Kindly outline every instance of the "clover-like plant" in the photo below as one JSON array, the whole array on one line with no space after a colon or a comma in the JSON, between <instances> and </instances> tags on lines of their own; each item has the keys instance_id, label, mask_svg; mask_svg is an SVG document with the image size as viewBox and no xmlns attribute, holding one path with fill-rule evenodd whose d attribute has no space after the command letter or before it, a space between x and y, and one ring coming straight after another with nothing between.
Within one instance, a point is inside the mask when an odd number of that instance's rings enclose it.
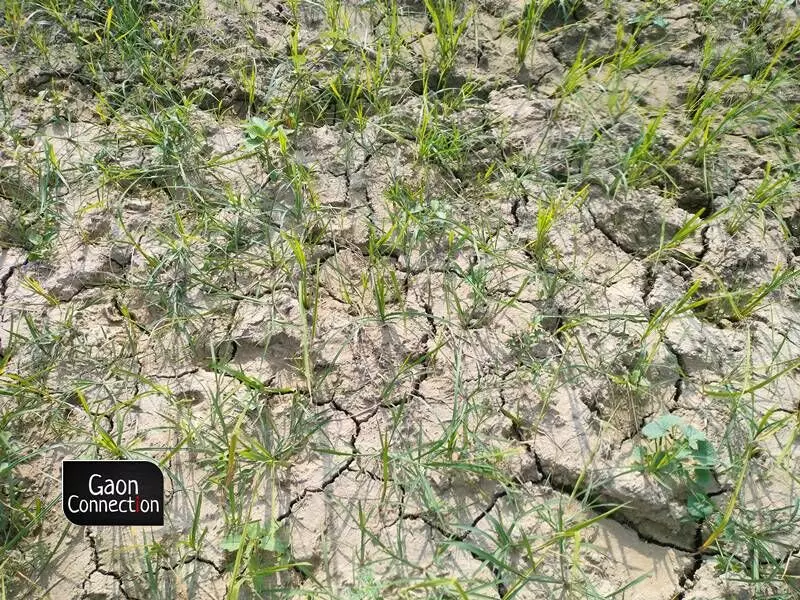
<instances>
[{"instance_id":1,"label":"clover-like plant","mask_svg":"<svg viewBox=\"0 0 800 600\"><path fill-rule=\"evenodd\" d=\"M688 512L695 520L703 520L713 512L714 506L706 493L714 481L713 470L716 463L716 454L712 445L706 438L704 433L687 424L678 416L671 414L663 414L643 427L642 434L646 439L645 443L634 450L637 467L667 483L680 483L686 486L688 492L687 503Z\"/></svg>"}]
</instances>

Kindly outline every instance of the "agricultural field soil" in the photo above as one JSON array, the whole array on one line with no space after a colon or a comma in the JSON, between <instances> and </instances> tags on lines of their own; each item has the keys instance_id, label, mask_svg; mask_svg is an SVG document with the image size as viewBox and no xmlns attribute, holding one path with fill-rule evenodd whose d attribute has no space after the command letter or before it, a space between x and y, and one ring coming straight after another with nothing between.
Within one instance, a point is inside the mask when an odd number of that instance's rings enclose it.
<instances>
[{"instance_id":1,"label":"agricultural field soil","mask_svg":"<svg viewBox=\"0 0 800 600\"><path fill-rule=\"evenodd\" d=\"M315 0L2 0L0 15L0 599L106 600L295 598L368 599L783 599L800 597L800 6L792 0ZM74 526L60 506L63 459L131 459L155 461L165 475L163 527Z\"/></svg>"}]
</instances>

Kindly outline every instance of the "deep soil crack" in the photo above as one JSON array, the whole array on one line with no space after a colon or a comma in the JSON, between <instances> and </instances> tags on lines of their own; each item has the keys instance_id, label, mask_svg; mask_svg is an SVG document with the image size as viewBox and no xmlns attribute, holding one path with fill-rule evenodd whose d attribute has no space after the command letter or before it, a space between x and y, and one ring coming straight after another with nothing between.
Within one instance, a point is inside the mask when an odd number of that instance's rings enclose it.
<instances>
[{"instance_id":1,"label":"deep soil crack","mask_svg":"<svg viewBox=\"0 0 800 600\"><path fill-rule=\"evenodd\" d=\"M93 572L97 572L114 578L118 583L120 591L126 600L140 600L130 594L125 590L123 576L115 571L113 571L103 568L100 561L96 542L91 527L86 527L84 531L85 536L89 543L94 564L94 570L89 574L89 578Z\"/></svg>"},{"instance_id":2,"label":"deep soil crack","mask_svg":"<svg viewBox=\"0 0 800 600\"><path fill-rule=\"evenodd\" d=\"M331 405L337 410L344 413L352 420L355 425L355 430L349 441L350 446L352 451L344 463L335 471L331 474L316 487L306 488L298 495L290 501L285 511L277 517L277 521L282 521L291 516L294 506L305 498L308 494L321 492L331 485L343 474L348 471L356 459L358 454L356 445L356 441L361 430L361 422L344 409L339 407L331 400Z\"/></svg>"}]
</instances>

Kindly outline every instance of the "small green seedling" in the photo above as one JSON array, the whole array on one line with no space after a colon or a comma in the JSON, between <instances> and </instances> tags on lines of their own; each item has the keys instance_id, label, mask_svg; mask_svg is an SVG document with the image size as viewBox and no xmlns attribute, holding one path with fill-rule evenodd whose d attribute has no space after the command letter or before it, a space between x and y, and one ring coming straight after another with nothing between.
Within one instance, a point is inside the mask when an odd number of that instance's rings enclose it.
<instances>
[{"instance_id":1,"label":"small green seedling","mask_svg":"<svg viewBox=\"0 0 800 600\"><path fill-rule=\"evenodd\" d=\"M441 82L454 65L460 40L470 22L475 9L473 6L461 11L460 3L449 0L423 0L432 24L437 43L439 55L438 59L439 77Z\"/></svg>"},{"instance_id":2,"label":"small green seedling","mask_svg":"<svg viewBox=\"0 0 800 600\"><path fill-rule=\"evenodd\" d=\"M308 567L310 563L290 561L289 544L283 539L284 535L281 530L281 524L274 519L267 523L252 521L245 524L239 531L231 532L223 539L221 546L223 551L233 555L233 571L237 576L229 588L227 599L239 598L241 588L247 586L260 597L274 587L274 577L282 572Z\"/></svg>"},{"instance_id":3,"label":"small green seedling","mask_svg":"<svg viewBox=\"0 0 800 600\"><path fill-rule=\"evenodd\" d=\"M247 122L244 128L245 136L245 142L248 148L254 149L260 147L270 141L278 140L280 134L281 128L273 123L259 117L251 117Z\"/></svg>"},{"instance_id":4,"label":"small green seedling","mask_svg":"<svg viewBox=\"0 0 800 600\"><path fill-rule=\"evenodd\" d=\"M244 125L245 147L254 154L260 157L265 166L270 169L270 177L273 181L278 177L278 172L275 168L279 158L287 155L289 146L288 135L291 131L284 128L279 124L257 117L251 117Z\"/></svg>"},{"instance_id":5,"label":"small green seedling","mask_svg":"<svg viewBox=\"0 0 800 600\"><path fill-rule=\"evenodd\" d=\"M524 6L517 32L517 46L516 55L519 66L522 66L528 54L529 47L534 40L538 23L541 18L541 8L543 5L535 3L533 0L529 0Z\"/></svg>"},{"instance_id":6,"label":"small green seedling","mask_svg":"<svg viewBox=\"0 0 800 600\"><path fill-rule=\"evenodd\" d=\"M703 520L713 512L714 506L708 497L706 491L713 482L712 470L716 462L716 455L713 447L702 432L687 424L678 416L670 414L663 414L642 428L642 434L647 440L645 444L635 449L636 465L642 470L668 482L685 484L688 490L688 512L695 520Z\"/></svg>"}]
</instances>

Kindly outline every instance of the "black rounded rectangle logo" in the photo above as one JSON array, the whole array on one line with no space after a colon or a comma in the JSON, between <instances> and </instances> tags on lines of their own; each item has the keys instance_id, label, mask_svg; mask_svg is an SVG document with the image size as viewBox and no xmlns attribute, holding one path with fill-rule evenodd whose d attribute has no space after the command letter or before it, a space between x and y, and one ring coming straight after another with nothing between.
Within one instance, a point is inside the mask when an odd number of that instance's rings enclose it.
<instances>
[{"instance_id":1,"label":"black rounded rectangle logo","mask_svg":"<svg viewBox=\"0 0 800 600\"><path fill-rule=\"evenodd\" d=\"M162 526L164 519L164 484L163 473L157 464L144 460L63 460L62 465L62 509L68 520L77 525Z\"/></svg>"}]
</instances>

